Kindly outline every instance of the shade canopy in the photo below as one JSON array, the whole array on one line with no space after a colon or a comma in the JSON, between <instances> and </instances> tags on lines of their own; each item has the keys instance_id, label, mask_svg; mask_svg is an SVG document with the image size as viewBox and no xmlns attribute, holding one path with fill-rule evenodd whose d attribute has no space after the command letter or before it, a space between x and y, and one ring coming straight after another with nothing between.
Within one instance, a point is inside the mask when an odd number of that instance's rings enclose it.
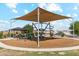
<instances>
[{"instance_id":1,"label":"shade canopy","mask_svg":"<svg viewBox=\"0 0 79 59\"><path fill-rule=\"evenodd\" d=\"M37 8L31 12L23 16L16 18L13 19L22 20L33 21L37 22L38 20L37 21L38 17L37 19L38 15L38 9L39 8L39 18L39 22L46 22L58 20L63 19L67 19L72 17L69 17L57 14L50 12L39 7L38 7L38 8Z\"/></svg>"}]
</instances>

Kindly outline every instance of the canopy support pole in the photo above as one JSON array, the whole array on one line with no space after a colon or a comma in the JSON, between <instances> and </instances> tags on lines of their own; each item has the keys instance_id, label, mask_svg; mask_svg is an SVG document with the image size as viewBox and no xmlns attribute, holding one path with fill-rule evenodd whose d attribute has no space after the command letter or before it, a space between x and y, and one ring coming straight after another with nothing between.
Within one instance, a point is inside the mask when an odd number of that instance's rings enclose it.
<instances>
[{"instance_id":1,"label":"canopy support pole","mask_svg":"<svg viewBox=\"0 0 79 59\"><path fill-rule=\"evenodd\" d=\"M39 18L40 12L39 14L39 9L38 7L37 13L38 25L38 43L37 41L38 49L40 47L39 40Z\"/></svg>"}]
</instances>

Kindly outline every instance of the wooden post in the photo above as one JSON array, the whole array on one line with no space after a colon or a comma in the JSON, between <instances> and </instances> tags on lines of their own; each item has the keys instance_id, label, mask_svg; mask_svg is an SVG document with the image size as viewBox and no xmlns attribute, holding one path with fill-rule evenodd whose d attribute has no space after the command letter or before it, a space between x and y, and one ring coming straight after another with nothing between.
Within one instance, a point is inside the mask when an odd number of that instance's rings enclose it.
<instances>
[{"instance_id":1,"label":"wooden post","mask_svg":"<svg viewBox=\"0 0 79 59\"><path fill-rule=\"evenodd\" d=\"M37 13L38 25L38 43L37 41L38 49L40 47L39 40L39 17L40 13L39 12L39 8L37 9Z\"/></svg>"}]
</instances>

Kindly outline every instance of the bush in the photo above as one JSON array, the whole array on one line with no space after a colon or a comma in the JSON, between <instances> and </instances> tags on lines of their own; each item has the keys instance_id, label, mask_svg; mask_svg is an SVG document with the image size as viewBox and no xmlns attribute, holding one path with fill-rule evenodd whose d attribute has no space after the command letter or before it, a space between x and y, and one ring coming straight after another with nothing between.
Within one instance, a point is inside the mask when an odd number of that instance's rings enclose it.
<instances>
[{"instance_id":1,"label":"bush","mask_svg":"<svg viewBox=\"0 0 79 59\"><path fill-rule=\"evenodd\" d=\"M3 32L0 32L0 39L4 38L3 37Z\"/></svg>"},{"instance_id":2,"label":"bush","mask_svg":"<svg viewBox=\"0 0 79 59\"><path fill-rule=\"evenodd\" d=\"M59 31L60 32L56 33L62 37L66 36L65 35L63 32Z\"/></svg>"}]
</instances>

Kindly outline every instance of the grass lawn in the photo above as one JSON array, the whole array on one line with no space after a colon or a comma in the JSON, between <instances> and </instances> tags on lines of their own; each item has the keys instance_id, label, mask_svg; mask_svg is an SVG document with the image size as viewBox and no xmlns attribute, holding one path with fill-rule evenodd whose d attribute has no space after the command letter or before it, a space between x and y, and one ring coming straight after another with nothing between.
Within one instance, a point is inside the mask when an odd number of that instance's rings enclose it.
<instances>
[{"instance_id":1,"label":"grass lawn","mask_svg":"<svg viewBox=\"0 0 79 59\"><path fill-rule=\"evenodd\" d=\"M3 49L3 48L0 48L0 56L79 56L79 49L78 50L69 50L69 51L33 52L33 51L28 52L28 51L16 51L16 50ZM76 40L65 40L65 39L58 39L58 40L47 40L43 42L43 41L40 42L42 44L41 47L60 47L60 46L63 47L63 46L73 46L73 45L79 45L79 41ZM32 43L35 43L34 46L32 44L31 45L28 45L28 42L29 44L31 43L31 41L24 41L24 40L9 40L9 41L0 41L8 45L13 45L13 46L21 46L21 47L27 47L27 44L28 46L33 46L33 47L36 47L36 43L35 42L32 42ZM46 45L46 44L49 44L49 45ZM54 42L52 43L52 42ZM57 43L56 42L57 42ZM50 46L51 45L51 46Z\"/></svg>"},{"instance_id":2,"label":"grass lawn","mask_svg":"<svg viewBox=\"0 0 79 59\"><path fill-rule=\"evenodd\" d=\"M65 51L57 51L45 52L35 52L29 51L31 52L25 51L19 51L6 49L0 48L0 56L79 56L79 50L75 50Z\"/></svg>"},{"instance_id":3,"label":"grass lawn","mask_svg":"<svg viewBox=\"0 0 79 59\"><path fill-rule=\"evenodd\" d=\"M62 51L56 52L58 51L52 52L28 52L27 54L27 52L24 54L22 55L27 56L25 55L34 56L79 56L79 50L72 50L70 51Z\"/></svg>"}]
</instances>

